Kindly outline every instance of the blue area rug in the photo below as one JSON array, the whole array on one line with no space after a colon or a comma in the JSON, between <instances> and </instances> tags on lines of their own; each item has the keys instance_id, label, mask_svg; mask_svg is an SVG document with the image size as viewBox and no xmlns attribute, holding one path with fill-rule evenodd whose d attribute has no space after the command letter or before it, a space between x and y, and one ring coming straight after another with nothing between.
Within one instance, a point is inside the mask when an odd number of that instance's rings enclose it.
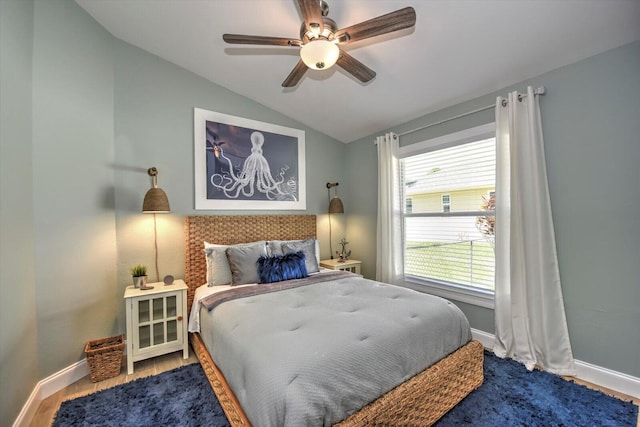
<instances>
[{"instance_id":1,"label":"blue area rug","mask_svg":"<svg viewBox=\"0 0 640 427\"><path fill-rule=\"evenodd\" d=\"M199 426L230 426L200 365L196 363L182 367L153 376L143 378L72 400L63 402L55 418L53 426L111 426L115 427L176 426L194 427Z\"/></svg>"},{"instance_id":2,"label":"blue area rug","mask_svg":"<svg viewBox=\"0 0 640 427\"><path fill-rule=\"evenodd\" d=\"M434 425L438 427L444 427L465 425L482 427L505 426L574 426L587 427L594 426L637 427L638 407L630 402L625 402L546 372L535 370L530 372L521 364L510 359L500 359L489 352L485 351L484 373L485 377L483 385L468 396Z\"/></svg>"},{"instance_id":3,"label":"blue area rug","mask_svg":"<svg viewBox=\"0 0 640 427\"><path fill-rule=\"evenodd\" d=\"M436 427L444 427L465 425L482 427L487 426L595 426L636 427L638 407L629 402L622 401L542 371L528 372L524 366L512 360L502 360L485 351L485 380L483 385L471 394L436 423ZM141 379L70 401L63 402L53 424L57 427L68 426L204 426L221 427L229 425L217 400L199 364L193 364L151 377Z\"/></svg>"}]
</instances>

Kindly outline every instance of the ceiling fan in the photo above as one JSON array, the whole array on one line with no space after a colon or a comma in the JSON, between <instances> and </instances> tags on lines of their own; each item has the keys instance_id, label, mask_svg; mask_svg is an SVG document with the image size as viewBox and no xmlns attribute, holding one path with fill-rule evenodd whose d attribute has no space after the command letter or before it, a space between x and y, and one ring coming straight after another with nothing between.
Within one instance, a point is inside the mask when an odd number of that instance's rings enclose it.
<instances>
[{"instance_id":1,"label":"ceiling fan","mask_svg":"<svg viewBox=\"0 0 640 427\"><path fill-rule=\"evenodd\" d=\"M228 43L238 44L289 46L300 47L301 58L282 84L283 87L292 87L298 84L308 68L319 70L327 69L336 64L362 82L367 82L374 78L376 73L343 50L340 46L384 34L415 26L416 17L415 10L410 6L339 30L335 21L327 17L329 10L327 3L323 0L297 0L304 20L300 30L300 39L264 36L231 34L223 34L223 40Z\"/></svg>"}]
</instances>

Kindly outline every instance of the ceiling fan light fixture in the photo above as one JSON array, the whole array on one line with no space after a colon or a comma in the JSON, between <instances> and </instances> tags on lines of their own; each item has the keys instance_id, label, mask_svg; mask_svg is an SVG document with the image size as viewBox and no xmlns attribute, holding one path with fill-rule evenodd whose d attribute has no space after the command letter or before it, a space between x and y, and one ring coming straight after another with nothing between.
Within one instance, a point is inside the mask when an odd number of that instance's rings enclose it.
<instances>
[{"instance_id":1,"label":"ceiling fan light fixture","mask_svg":"<svg viewBox=\"0 0 640 427\"><path fill-rule=\"evenodd\" d=\"M337 61L339 57L340 51L339 47L333 42L323 39L317 39L309 42L302 46L300 53L302 61L311 69L322 70L332 67Z\"/></svg>"},{"instance_id":2,"label":"ceiling fan light fixture","mask_svg":"<svg viewBox=\"0 0 640 427\"><path fill-rule=\"evenodd\" d=\"M334 20L328 17L328 6L324 0L296 0L303 19L299 28L300 39L292 39L278 37L238 34L224 34L223 39L226 43L300 47L300 57L293 69L282 83L282 87L288 88L295 87L300 81L308 69L321 70L329 69L334 65L338 64L341 69L350 74L362 83L367 83L377 76L375 72L342 49L343 45L414 27L416 20L415 10L411 7L407 7L346 27L339 27Z\"/></svg>"},{"instance_id":3,"label":"ceiling fan light fixture","mask_svg":"<svg viewBox=\"0 0 640 427\"><path fill-rule=\"evenodd\" d=\"M310 37L318 37L320 34L320 25L317 23L311 23L309 26Z\"/></svg>"}]
</instances>

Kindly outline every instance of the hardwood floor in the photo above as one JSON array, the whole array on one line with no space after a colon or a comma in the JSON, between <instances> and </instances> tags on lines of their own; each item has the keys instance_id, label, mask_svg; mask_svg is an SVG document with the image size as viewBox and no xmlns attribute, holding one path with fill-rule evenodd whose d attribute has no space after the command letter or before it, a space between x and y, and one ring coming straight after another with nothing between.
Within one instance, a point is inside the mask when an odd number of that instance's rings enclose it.
<instances>
[{"instance_id":1,"label":"hardwood floor","mask_svg":"<svg viewBox=\"0 0 640 427\"><path fill-rule=\"evenodd\" d=\"M41 402L34 417L30 425L32 427L48 427L52 425L54 417L63 401L72 399L134 380L140 378L158 374L182 366L199 362L190 347L189 358L183 360L181 351L154 358L136 362L134 367L135 369L132 375L127 375L126 359L124 359L120 375L95 383L91 382L89 375L50 396Z\"/></svg>"},{"instance_id":2,"label":"hardwood floor","mask_svg":"<svg viewBox=\"0 0 640 427\"><path fill-rule=\"evenodd\" d=\"M189 359L183 359L181 351L135 363L135 372L131 375L126 375L126 360L123 360L123 367L119 376L96 383L91 382L90 378L87 376L52 395L41 402L35 415L30 425L32 427L47 427L51 426L55 415L62 402L131 381L140 378L158 374L182 366L199 362L190 347ZM575 382L605 393L626 401L631 401L640 407L640 400L581 380L572 380ZM637 421L637 427L640 427L640 415Z\"/></svg>"}]
</instances>

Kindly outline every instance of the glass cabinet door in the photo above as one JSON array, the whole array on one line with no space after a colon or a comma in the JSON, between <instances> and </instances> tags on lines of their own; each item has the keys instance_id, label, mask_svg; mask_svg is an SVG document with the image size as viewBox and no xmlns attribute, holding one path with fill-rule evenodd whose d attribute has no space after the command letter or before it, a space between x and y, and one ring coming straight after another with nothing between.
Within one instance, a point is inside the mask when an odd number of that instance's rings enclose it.
<instances>
[{"instance_id":1,"label":"glass cabinet door","mask_svg":"<svg viewBox=\"0 0 640 427\"><path fill-rule=\"evenodd\" d=\"M148 325L141 325L139 328L139 347L140 349L149 347L151 344L151 339L150 326Z\"/></svg>"},{"instance_id":2,"label":"glass cabinet door","mask_svg":"<svg viewBox=\"0 0 640 427\"><path fill-rule=\"evenodd\" d=\"M137 318L138 340L133 345L139 349L144 349L169 343L175 342L182 338L180 333L179 322L182 318L179 314L179 310L181 306L181 294L170 294L162 296L152 296L148 298L137 299L134 304L134 318Z\"/></svg>"},{"instance_id":3,"label":"glass cabinet door","mask_svg":"<svg viewBox=\"0 0 640 427\"><path fill-rule=\"evenodd\" d=\"M164 322L165 316L164 312L164 308L165 298L163 297L153 298L153 345L159 345L165 343Z\"/></svg>"},{"instance_id":4,"label":"glass cabinet door","mask_svg":"<svg viewBox=\"0 0 640 427\"><path fill-rule=\"evenodd\" d=\"M168 342L177 341L178 339L178 327L177 320L171 320L167 321L167 340Z\"/></svg>"},{"instance_id":5,"label":"glass cabinet door","mask_svg":"<svg viewBox=\"0 0 640 427\"><path fill-rule=\"evenodd\" d=\"M175 295L171 295L173 296L168 296L166 299L166 315L168 318L171 317L176 317L177 313L177 299Z\"/></svg>"}]
</instances>

